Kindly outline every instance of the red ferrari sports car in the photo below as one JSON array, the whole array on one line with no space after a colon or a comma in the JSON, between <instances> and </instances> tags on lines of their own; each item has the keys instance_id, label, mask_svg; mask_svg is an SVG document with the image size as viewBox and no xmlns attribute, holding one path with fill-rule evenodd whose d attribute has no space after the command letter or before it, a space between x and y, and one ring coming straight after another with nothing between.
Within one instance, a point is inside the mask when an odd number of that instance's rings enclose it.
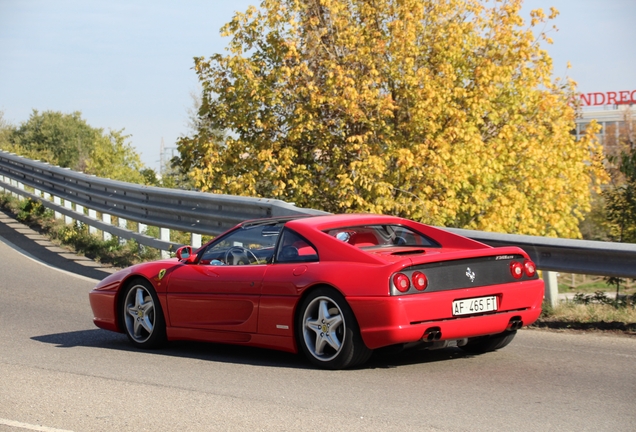
<instances>
[{"instance_id":1,"label":"red ferrari sports car","mask_svg":"<svg viewBox=\"0 0 636 432\"><path fill-rule=\"evenodd\" d=\"M521 326L533 323L540 314L544 288L533 263L522 249L515 247L494 248L440 229L397 217L347 214L330 216L284 217L244 222L195 251L187 245L177 251L176 258L134 265L105 278L89 293L96 326L104 329L126 333L132 344L141 348L157 347L167 340L194 340L248 345L303 353L314 364L325 368L338 369L363 364L377 348L420 346L433 349L455 346L471 352L486 352L507 346Z\"/></svg>"}]
</instances>

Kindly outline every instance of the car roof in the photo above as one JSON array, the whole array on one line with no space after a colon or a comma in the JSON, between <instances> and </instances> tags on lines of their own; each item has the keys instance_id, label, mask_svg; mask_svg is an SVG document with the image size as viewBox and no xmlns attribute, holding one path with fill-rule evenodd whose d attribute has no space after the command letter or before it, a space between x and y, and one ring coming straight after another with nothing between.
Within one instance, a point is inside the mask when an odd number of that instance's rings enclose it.
<instances>
[{"instance_id":1,"label":"car roof","mask_svg":"<svg viewBox=\"0 0 636 432\"><path fill-rule=\"evenodd\" d=\"M315 216L291 220L286 224L291 228L299 226L316 229L323 231L331 228L342 227L357 225L398 224L402 224L407 222L405 219L393 216L369 214L341 214L339 215Z\"/></svg>"},{"instance_id":2,"label":"car roof","mask_svg":"<svg viewBox=\"0 0 636 432\"><path fill-rule=\"evenodd\" d=\"M320 230L324 230L337 227L360 225L383 224L395 224L406 223L411 222L400 217L371 214L336 214L332 215L322 215L318 216L312 215L298 215L256 219L249 220L242 222L239 226L246 227L270 224L284 222L293 224L288 226L301 226Z\"/></svg>"}]
</instances>

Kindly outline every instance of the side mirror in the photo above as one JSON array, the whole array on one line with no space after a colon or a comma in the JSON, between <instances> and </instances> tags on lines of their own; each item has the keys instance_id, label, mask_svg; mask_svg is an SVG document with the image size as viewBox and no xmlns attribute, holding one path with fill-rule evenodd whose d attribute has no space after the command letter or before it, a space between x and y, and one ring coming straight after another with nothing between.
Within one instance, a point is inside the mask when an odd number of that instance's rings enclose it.
<instances>
[{"instance_id":1,"label":"side mirror","mask_svg":"<svg viewBox=\"0 0 636 432\"><path fill-rule=\"evenodd\" d=\"M195 261L197 255L193 254L192 246L181 246L176 252L176 256L179 260L184 262L187 263L191 263Z\"/></svg>"}]
</instances>

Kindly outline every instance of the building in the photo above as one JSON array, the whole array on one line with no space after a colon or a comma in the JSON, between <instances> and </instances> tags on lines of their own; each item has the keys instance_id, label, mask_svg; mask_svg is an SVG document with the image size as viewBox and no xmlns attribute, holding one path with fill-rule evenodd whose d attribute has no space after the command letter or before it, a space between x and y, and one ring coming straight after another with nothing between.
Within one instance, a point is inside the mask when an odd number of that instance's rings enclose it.
<instances>
[{"instance_id":1,"label":"building","mask_svg":"<svg viewBox=\"0 0 636 432\"><path fill-rule=\"evenodd\" d=\"M580 94L581 109L581 115L576 122L576 136L578 140L584 133L589 123L594 119L601 127L598 136L609 154L619 142L619 138L623 137L627 141L635 144L636 108L636 90L627 91Z\"/></svg>"}]
</instances>

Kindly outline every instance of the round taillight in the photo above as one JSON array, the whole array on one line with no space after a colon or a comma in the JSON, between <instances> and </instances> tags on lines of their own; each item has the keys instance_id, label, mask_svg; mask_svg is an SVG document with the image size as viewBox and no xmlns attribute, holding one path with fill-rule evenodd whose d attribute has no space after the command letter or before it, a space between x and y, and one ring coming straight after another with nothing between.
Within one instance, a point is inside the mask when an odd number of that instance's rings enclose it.
<instances>
[{"instance_id":1,"label":"round taillight","mask_svg":"<svg viewBox=\"0 0 636 432\"><path fill-rule=\"evenodd\" d=\"M533 277L536 273L536 268L534 263L530 260L526 259L524 262L524 267L526 276L531 277Z\"/></svg>"},{"instance_id":2,"label":"round taillight","mask_svg":"<svg viewBox=\"0 0 636 432\"><path fill-rule=\"evenodd\" d=\"M413 273L412 277L412 281L413 285L417 290L422 291L426 289L428 284L428 281L426 275L421 272L417 271Z\"/></svg>"},{"instance_id":3,"label":"round taillight","mask_svg":"<svg viewBox=\"0 0 636 432\"><path fill-rule=\"evenodd\" d=\"M524 268L522 264L516 261L512 261L510 265L510 268L512 275L515 279L519 279L523 276L524 270Z\"/></svg>"},{"instance_id":4,"label":"round taillight","mask_svg":"<svg viewBox=\"0 0 636 432\"><path fill-rule=\"evenodd\" d=\"M404 293L408 291L410 287L410 283L409 278L405 275L401 273L396 273L393 278L393 282L397 290Z\"/></svg>"}]
</instances>

